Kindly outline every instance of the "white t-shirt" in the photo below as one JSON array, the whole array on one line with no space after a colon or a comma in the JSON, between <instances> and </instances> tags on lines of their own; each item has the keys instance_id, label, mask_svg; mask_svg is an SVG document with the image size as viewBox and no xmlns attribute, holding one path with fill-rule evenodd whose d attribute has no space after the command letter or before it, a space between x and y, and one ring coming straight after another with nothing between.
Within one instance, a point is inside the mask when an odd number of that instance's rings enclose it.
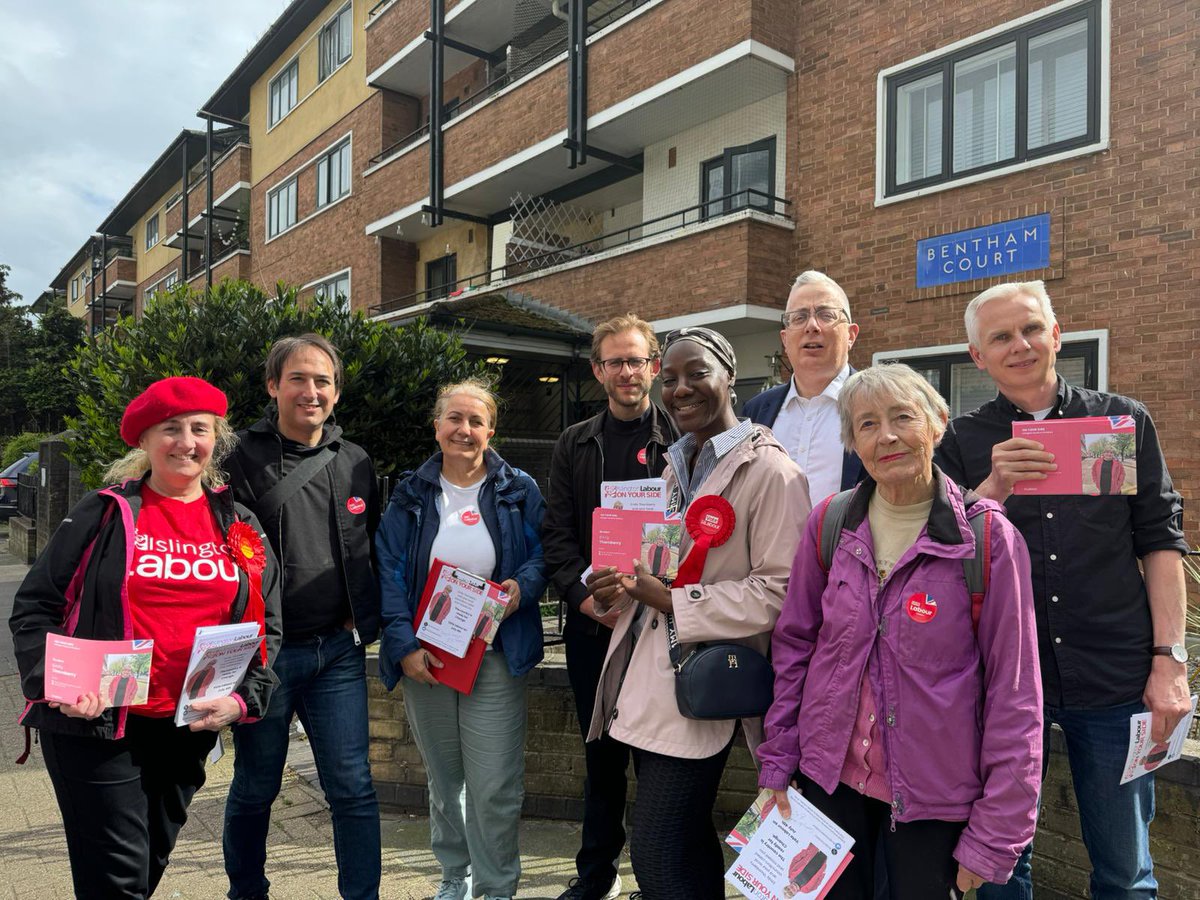
<instances>
[{"instance_id":1,"label":"white t-shirt","mask_svg":"<svg viewBox=\"0 0 1200 900\"><path fill-rule=\"evenodd\" d=\"M794 378L790 380L787 394L771 430L791 458L801 468L808 480L809 492L814 504L841 489L844 447L841 438L841 427L837 407L837 396L850 375L848 364L826 387L822 393L811 399L802 398L797 391Z\"/></svg>"},{"instance_id":2,"label":"white t-shirt","mask_svg":"<svg viewBox=\"0 0 1200 900\"><path fill-rule=\"evenodd\" d=\"M436 558L486 579L491 579L497 562L496 550L479 508L479 491L483 484L483 479L470 486L460 487L451 483L443 476L439 476L442 490L438 500L440 527L430 549L430 566Z\"/></svg>"}]
</instances>

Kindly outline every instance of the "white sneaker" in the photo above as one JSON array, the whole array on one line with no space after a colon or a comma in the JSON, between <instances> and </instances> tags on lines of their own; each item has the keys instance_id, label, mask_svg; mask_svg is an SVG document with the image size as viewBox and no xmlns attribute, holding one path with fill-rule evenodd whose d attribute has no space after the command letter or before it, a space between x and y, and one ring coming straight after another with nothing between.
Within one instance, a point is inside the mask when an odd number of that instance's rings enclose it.
<instances>
[{"instance_id":1,"label":"white sneaker","mask_svg":"<svg viewBox=\"0 0 1200 900\"><path fill-rule=\"evenodd\" d=\"M467 889L467 882L465 878L459 877L452 877L443 880L439 889L433 900L465 900Z\"/></svg>"}]
</instances>

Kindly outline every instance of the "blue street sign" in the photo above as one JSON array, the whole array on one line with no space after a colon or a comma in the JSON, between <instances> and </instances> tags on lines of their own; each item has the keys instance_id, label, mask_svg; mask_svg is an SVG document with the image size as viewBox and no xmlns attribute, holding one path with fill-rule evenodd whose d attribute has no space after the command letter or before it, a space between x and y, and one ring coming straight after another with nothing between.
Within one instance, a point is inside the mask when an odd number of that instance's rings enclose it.
<instances>
[{"instance_id":1,"label":"blue street sign","mask_svg":"<svg viewBox=\"0 0 1200 900\"><path fill-rule=\"evenodd\" d=\"M923 288L983 278L988 278L1048 267L1050 263L1050 214L1044 214L920 240L917 245L916 287Z\"/></svg>"}]
</instances>

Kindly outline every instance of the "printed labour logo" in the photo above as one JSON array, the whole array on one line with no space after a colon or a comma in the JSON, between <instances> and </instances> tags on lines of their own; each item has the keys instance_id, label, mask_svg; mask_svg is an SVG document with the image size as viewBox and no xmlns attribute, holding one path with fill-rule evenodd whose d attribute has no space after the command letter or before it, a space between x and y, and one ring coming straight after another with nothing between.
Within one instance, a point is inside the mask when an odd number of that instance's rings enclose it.
<instances>
[{"instance_id":1,"label":"printed labour logo","mask_svg":"<svg viewBox=\"0 0 1200 900\"><path fill-rule=\"evenodd\" d=\"M213 541L200 543L173 539L160 539L135 531L133 571L138 577L171 581L219 581L238 582L237 567L223 546Z\"/></svg>"},{"instance_id":2,"label":"printed labour logo","mask_svg":"<svg viewBox=\"0 0 1200 900\"><path fill-rule=\"evenodd\" d=\"M926 593L914 593L908 597L905 603L905 611L912 620L920 624L929 622L936 616L938 609L936 600Z\"/></svg>"}]
</instances>

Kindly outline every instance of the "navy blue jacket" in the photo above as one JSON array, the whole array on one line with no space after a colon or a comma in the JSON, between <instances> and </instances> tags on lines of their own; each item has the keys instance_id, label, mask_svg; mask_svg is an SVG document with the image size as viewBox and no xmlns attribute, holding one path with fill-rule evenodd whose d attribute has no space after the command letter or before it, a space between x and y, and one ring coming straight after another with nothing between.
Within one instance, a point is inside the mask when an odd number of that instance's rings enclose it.
<instances>
[{"instance_id":1,"label":"navy blue jacket","mask_svg":"<svg viewBox=\"0 0 1200 900\"><path fill-rule=\"evenodd\" d=\"M762 392L747 400L743 407L743 415L750 418L752 422L772 428L786 398L790 384L786 382ZM840 490L846 490L854 486L863 479L865 473L861 461L853 450L844 450ZM855 371L852 367L851 374Z\"/></svg>"},{"instance_id":2,"label":"navy blue jacket","mask_svg":"<svg viewBox=\"0 0 1200 900\"><path fill-rule=\"evenodd\" d=\"M543 659L543 635L539 603L547 585L540 536L545 503L533 478L506 463L494 450L485 452L487 474L479 496L480 512L496 549L497 565L492 573L478 573L497 583L512 578L520 585L520 606L501 623L492 646L505 655L510 673L516 677L528 672ZM436 501L441 493L442 452L438 451L416 470L404 474L394 490L374 540L381 580L383 626L380 655L381 677L390 691L402 678L401 659L421 647L415 636L414 619L430 566L430 551L441 523Z\"/></svg>"}]
</instances>

